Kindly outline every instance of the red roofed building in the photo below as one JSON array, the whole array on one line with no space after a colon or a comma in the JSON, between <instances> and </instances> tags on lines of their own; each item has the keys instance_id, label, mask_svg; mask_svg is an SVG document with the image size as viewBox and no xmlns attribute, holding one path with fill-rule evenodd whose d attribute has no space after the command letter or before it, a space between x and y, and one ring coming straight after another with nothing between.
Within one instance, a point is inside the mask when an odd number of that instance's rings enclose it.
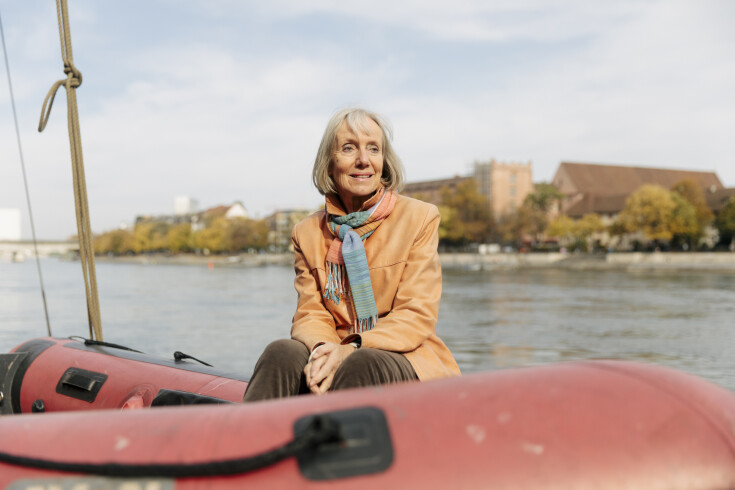
<instances>
[{"instance_id":1,"label":"red roofed building","mask_svg":"<svg viewBox=\"0 0 735 490\"><path fill-rule=\"evenodd\" d=\"M700 184L710 205L710 196L721 196L726 190L714 172L596 164L562 162L551 183L566 197L562 200L560 212L576 219L590 212L609 217L616 215L624 208L627 197L646 184L655 184L668 189L685 179L691 179Z\"/></svg>"}]
</instances>

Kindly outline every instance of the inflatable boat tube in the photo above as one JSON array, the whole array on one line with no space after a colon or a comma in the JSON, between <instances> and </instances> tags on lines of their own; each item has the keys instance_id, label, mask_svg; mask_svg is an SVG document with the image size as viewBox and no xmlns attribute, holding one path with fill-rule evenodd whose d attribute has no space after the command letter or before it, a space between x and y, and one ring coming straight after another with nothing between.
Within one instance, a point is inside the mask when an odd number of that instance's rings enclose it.
<instances>
[{"instance_id":1,"label":"inflatable boat tube","mask_svg":"<svg viewBox=\"0 0 735 490\"><path fill-rule=\"evenodd\" d=\"M0 354L0 391L3 395L0 413L24 413L149 407L155 405L241 402L249 378L216 370L199 362L191 361L190 356L177 352L172 360L156 358L124 347L87 340L41 338L29 341L17 347L9 354Z\"/></svg>"},{"instance_id":2,"label":"inflatable boat tube","mask_svg":"<svg viewBox=\"0 0 735 490\"><path fill-rule=\"evenodd\" d=\"M416 382L248 404L221 404L155 408L129 411L110 410L0 416L0 487L15 489L120 488L133 489L337 488L570 489L704 489L735 488L735 397L733 393L695 377L659 366L618 361L587 361L499 371L420 383Z\"/></svg>"}]
</instances>

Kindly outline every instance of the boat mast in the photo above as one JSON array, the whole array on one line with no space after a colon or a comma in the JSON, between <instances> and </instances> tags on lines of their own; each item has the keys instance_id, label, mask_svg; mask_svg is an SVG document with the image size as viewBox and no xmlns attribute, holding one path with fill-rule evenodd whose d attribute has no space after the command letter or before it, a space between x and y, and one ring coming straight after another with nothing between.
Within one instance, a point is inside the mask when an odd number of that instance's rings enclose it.
<instances>
[{"instance_id":1,"label":"boat mast","mask_svg":"<svg viewBox=\"0 0 735 490\"><path fill-rule=\"evenodd\" d=\"M62 56L66 78L55 82L49 91L43 103L38 131L42 132L48 121L54 98L59 88L64 85L67 96L67 113L73 176L73 181L78 238L87 300L87 305L90 339L103 340L92 240L92 234L89 215L85 175L84 171L80 128L78 117L76 90L82 83L82 73L74 66L66 0L56 0Z\"/></svg>"}]
</instances>

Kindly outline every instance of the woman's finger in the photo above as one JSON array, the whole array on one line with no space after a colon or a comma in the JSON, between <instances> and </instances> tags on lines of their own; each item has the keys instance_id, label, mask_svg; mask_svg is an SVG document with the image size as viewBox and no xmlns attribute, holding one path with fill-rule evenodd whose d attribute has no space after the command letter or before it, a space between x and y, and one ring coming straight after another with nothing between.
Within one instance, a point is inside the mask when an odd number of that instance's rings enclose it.
<instances>
[{"instance_id":1,"label":"woman's finger","mask_svg":"<svg viewBox=\"0 0 735 490\"><path fill-rule=\"evenodd\" d=\"M332 384L336 371L336 370L329 373L324 379L321 383L314 387L317 391L311 390L316 394L322 395L328 391Z\"/></svg>"},{"instance_id":2,"label":"woman's finger","mask_svg":"<svg viewBox=\"0 0 735 490\"><path fill-rule=\"evenodd\" d=\"M320 375L323 366L328 358L326 357L322 357L311 361L310 366L309 373L307 376L307 381L310 387L317 384L324 378L324 375Z\"/></svg>"}]
</instances>

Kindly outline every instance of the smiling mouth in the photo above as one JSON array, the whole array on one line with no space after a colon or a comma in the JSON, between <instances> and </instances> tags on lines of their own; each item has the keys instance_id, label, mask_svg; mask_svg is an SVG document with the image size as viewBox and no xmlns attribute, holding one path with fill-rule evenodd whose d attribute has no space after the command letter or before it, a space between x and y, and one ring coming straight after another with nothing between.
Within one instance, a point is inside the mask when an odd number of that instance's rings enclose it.
<instances>
[{"instance_id":1,"label":"smiling mouth","mask_svg":"<svg viewBox=\"0 0 735 490\"><path fill-rule=\"evenodd\" d=\"M368 179L372 177L374 175L370 174L354 174L350 175L352 178L361 179Z\"/></svg>"}]
</instances>

